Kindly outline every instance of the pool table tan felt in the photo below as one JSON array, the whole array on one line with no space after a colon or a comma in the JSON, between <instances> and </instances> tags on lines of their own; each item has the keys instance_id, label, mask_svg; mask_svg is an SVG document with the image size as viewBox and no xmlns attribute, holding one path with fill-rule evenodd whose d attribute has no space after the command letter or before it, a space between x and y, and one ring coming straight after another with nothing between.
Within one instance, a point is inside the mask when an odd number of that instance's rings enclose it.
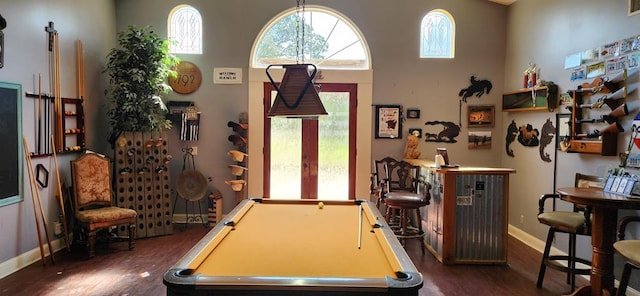
<instances>
[{"instance_id":1,"label":"pool table tan felt","mask_svg":"<svg viewBox=\"0 0 640 296\"><path fill-rule=\"evenodd\" d=\"M424 280L374 205L365 201L322 201L324 207L319 207L317 200L290 200L248 199L242 202L169 270L165 273L164 280L168 295L325 295L333 294L392 295L416 295Z\"/></svg>"}]
</instances>

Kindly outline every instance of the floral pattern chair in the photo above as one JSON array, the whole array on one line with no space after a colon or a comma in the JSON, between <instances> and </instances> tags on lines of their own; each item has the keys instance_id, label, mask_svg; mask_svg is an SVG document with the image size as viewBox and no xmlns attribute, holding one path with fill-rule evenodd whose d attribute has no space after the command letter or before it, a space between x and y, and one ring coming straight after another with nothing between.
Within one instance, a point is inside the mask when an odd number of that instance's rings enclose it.
<instances>
[{"instance_id":1,"label":"floral pattern chair","mask_svg":"<svg viewBox=\"0 0 640 296\"><path fill-rule=\"evenodd\" d=\"M112 200L113 192L110 171L110 160L97 154L89 153L83 155L77 159L71 161L71 167L75 208L74 214L76 223L79 227L80 235L80 239L85 239L88 247L89 258L95 257L95 244L96 234L101 230L105 229L109 230L112 226L127 225L129 234L126 238L129 243L129 251L134 247L135 227L137 212L132 209L127 209L114 206Z\"/></svg>"}]
</instances>

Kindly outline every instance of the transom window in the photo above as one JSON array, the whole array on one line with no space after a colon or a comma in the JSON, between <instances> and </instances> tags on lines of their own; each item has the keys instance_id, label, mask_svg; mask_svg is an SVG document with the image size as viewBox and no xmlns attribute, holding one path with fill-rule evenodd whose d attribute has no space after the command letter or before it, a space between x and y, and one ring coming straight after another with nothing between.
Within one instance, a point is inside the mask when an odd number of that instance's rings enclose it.
<instances>
[{"instance_id":1,"label":"transom window","mask_svg":"<svg viewBox=\"0 0 640 296\"><path fill-rule=\"evenodd\" d=\"M202 18L198 10L191 6L187 5L178 5L169 13L168 28L168 38L171 42L170 47L170 53L191 54L202 54Z\"/></svg>"},{"instance_id":2,"label":"transom window","mask_svg":"<svg viewBox=\"0 0 640 296\"><path fill-rule=\"evenodd\" d=\"M454 58L455 46L455 23L451 14L444 10L440 9L435 9L426 14L422 21L421 28L420 53L420 58Z\"/></svg>"},{"instance_id":3,"label":"transom window","mask_svg":"<svg viewBox=\"0 0 640 296\"><path fill-rule=\"evenodd\" d=\"M252 68L265 68L269 65L274 64L313 63L319 68L330 69L369 69L370 65L368 51L362 35L350 21L336 12L317 6L307 6L303 12L298 13L295 8L284 12L275 18L263 28L254 46ZM298 56L301 51L302 55Z\"/></svg>"}]
</instances>

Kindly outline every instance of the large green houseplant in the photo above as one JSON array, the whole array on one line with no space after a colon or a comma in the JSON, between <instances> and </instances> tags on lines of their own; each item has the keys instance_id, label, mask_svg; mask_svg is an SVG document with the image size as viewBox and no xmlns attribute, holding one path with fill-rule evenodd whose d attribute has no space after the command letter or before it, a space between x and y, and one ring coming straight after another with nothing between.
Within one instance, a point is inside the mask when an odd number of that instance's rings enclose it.
<instances>
[{"instance_id":1,"label":"large green houseplant","mask_svg":"<svg viewBox=\"0 0 640 296\"><path fill-rule=\"evenodd\" d=\"M107 63L103 72L109 75L109 88L104 92L108 99L107 113L112 130L108 141L113 145L121 133L125 131L140 132L160 131L171 128L171 122L165 118L167 110L161 96L171 90L170 86L166 83L169 76L176 75L172 68L180 61L177 57L169 53L169 41L161 39L148 27L129 26L127 30L118 33L118 48L113 48L107 56Z\"/></svg>"}]
</instances>

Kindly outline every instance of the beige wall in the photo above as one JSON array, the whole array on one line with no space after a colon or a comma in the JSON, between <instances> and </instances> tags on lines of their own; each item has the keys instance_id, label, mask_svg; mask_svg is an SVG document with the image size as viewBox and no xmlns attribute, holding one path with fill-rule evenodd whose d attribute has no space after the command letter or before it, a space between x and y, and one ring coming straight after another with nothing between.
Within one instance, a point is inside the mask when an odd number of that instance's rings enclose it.
<instances>
[{"instance_id":1,"label":"beige wall","mask_svg":"<svg viewBox=\"0 0 640 296\"><path fill-rule=\"evenodd\" d=\"M59 35L60 56L61 92L63 97L77 98L76 83L76 40L82 40L84 46L86 127L87 133L87 148L94 150L104 150L106 133L104 116L100 111L103 103L102 94L105 86L101 71L104 59L109 49L114 46L115 34L115 6L111 0L82 1L72 0L57 0L53 1L25 0L18 1L0 0L0 12L7 22L7 27L3 30L5 38L4 51L4 66L0 71L0 81L11 82L21 84L23 92L37 92L38 74L42 73L42 92L51 93L49 86L48 40L44 28L52 20ZM29 252L38 249L38 242L28 177L25 169L23 178L24 182L24 201L0 208L0 277L4 276L6 270L12 270L16 264L24 264L24 260L39 260L39 252ZM42 164L50 173L49 186L40 191L50 228L48 232L53 233L53 221L57 219L60 212L54 198L56 189L54 160L49 157L33 158L33 165ZM22 108L23 112L22 128L32 151L34 147L35 113L35 99L23 98ZM63 181L69 186L68 162L74 155L60 155L58 159ZM33 256L16 261L10 260L26 252Z\"/></svg>"},{"instance_id":2,"label":"beige wall","mask_svg":"<svg viewBox=\"0 0 640 296\"><path fill-rule=\"evenodd\" d=\"M370 48L372 68L362 82L369 91L359 92L365 103L360 105L359 117L368 119L368 124L359 125L359 140L363 146L358 152L359 195L367 194L364 188L371 161L387 155L401 157L405 140L373 140L372 104L399 104L407 108L421 108L421 118L405 120L403 133L414 127L433 132L424 122L437 120L457 123L459 114L459 90L468 86L471 74L494 83L491 93L480 98L470 98L469 104L496 104L496 125L491 130L495 141L491 150L467 150L467 133L464 104L461 133L456 144L421 142L419 147L424 158L432 158L436 147L448 147L453 162L468 165L511 167L518 171L511 177L510 224L542 240L546 229L536 222L537 199L540 194L553 191L555 165L540 160L537 148L526 148L514 142L515 159L505 155L504 131L511 120L540 127L546 118L555 118L555 112L500 113L501 93L520 88L523 70L530 61L536 63L540 70L540 78L557 82L562 92L574 86L562 66L565 55L639 33L640 16L626 16L626 0L605 1L585 0L519 0L509 8L483 0L424 1L404 0L392 2L385 0L314 0L310 4L328 7L345 15L360 29ZM200 146L196 158L198 169L213 180L210 185L224 191L226 213L233 205L233 192L223 183L229 176L227 167L229 159L224 152L232 147L226 139L231 130L225 124L230 120L237 120L239 113L249 111L254 97L246 74L242 85L213 85L212 67L240 67L247 75L252 45L260 30L273 17L295 5L293 0L222 0L160 1L150 0L82 1L0 0L3 16L7 19L5 65L0 71L0 80L21 83L25 91L33 91L33 76L47 71L44 25L53 20L61 35L63 96L75 96L75 54L72 41L82 38L85 48L85 87L87 91L87 144L90 149L111 155L106 139L108 133L102 95L105 83L100 71L108 50L114 46L116 33L130 25L152 25L161 36L166 36L166 16L175 5L187 3L199 9L204 18L204 54L200 56L180 56L199 65L203 75L203 84L197 92L189 95L167 95L166 100L194 100L203 115L201 123L201 140L190 146ZM0 262L6 266L10 259L38 248L28 189L23 203L0 208ZM424 14L435 8L447 9L456 20L456 58L452 60L418 59L419 25ZM557 186L570 185L576 171L603 175L608 169L617 165L617 158L562 153L557 156ZM170 132L170 153L174 155L171 172L175 177L182 167L181 144L175 130ZM26 134L33 132L33 104L25 99L23 125ZM46 201L50 221L57 215L56 204ZM637 113L638 107L636 91L627 101ZM580 240L580 253L589 253L588 240ZM252 142L251 154L260 153L260 143ZM629 134L619 137L620 147L626 146ZM60 160L67 172L69 156ZM52 197L54 192L43 190L43 196ZM259 187L250 191L253 196L261 193ZM50 159L37 160L50 166Z\"/></svg>"},{"instance_id":3,"label":"beige wall","mask_svg":"<svg viewBox=\"0 0 640 296\"><path fill-rule=\"evenodd\" d=\"M470 75L493 81L493 92L480 98L471 98L469 104L499 104L502 87L506 25L506 7L491 2L478 0L432 1L402 0L399 5L382 0L356 0L352 1L318 0L308 5L323 6L339 12L352 21L362 33L370 48L373 71L351 75L352 82L364 83L366 92L360 92L358 135L357 198L368 198L368 176L371 170L371 161L388 155L401 158L406 140L373 139L372 104L396 104L421 109L421 118L404 121L403 135L410 128L429 129L423 123L433 120L458 122L459 102L458 92L469 85ZM151 24L162 36L166 34L165 21L170 9L178 4L187 3L199 9L204 19L204 54L200 56L181 55L182 58L197 63L203 74L203 84L197 92L186 96L171 94L167 99L195 101L203 115L201 123L201 140L190 145L197 145L199 153L196 157L198 168L206 176L212 177L211 186L220 189L225 197L225 212L234 205L234 194L224 182L230 176L226 167L230 162L225 152L233 146L225 139L231 131L226 126L227 121L236 120L240 112L250 111L250 115L260 114L259 107L252 107L251 102L260 102L263 93L257 88L253 92L250 84L268 80L265 74L254 78L247 74L242 85L213 85L211 76L213 67L240 67L246 73L252 73L248 69L252 45L260 31L273 17L295 6L295 1L285 0L255 1L246 0L224 1L173 1L129 0L117 1L118 31L130 24L143 25ZM419 28L422 17L429 11L436 8L447 9L456 20L456 60L422 59L418 58ZM444 146L450 149L453 161L470 165L498 166L500 151L494 143L494 149L468 151L466 144L467 129L465 120L457 144L420 143L420 149L425 157L432 158L436 147ZM250 116L249 196L262 196L261 168L262 134L261 118ZM173 131L171 154L181 155L179 143ZM172 172L179 172L181 160L172 164ZM502 127L498 125L492 129L494 135L502 134ZM466 111L463 105L463 118Z\"/></svg>"},{"instance_id":4,"label":"beige wall","mask_svg":"<svg viewBox=\"0 0 640 296\"><path fill-rule=\"evenodd\" d=\"M568 0L564 1L542 0L518 0L509 10L505 67L505 91L521 88L522 73L529 62L536 63L540 70L539 78L553 81L558 84L561 92L576 88L578 83L569 80L569 71L564 69L564 60L567 55L582 51L624 38L640 35L640 15L627 17L627 0ZM502 152L502 165L516 169L517 173L511 177L511 190L509 220L512 225L542 240L548 229L537 222L537 200L540 195L554 191L554 176L558 187L573 186L574 173L579 172L605 176L608 169L618 167L618 157L606 157L594 155L558 153L557 159L557 172L554 174L554 163L541 162L537 148L527 148L515 142L510 146L514 149L515 157L511 158ZM541 111L535 112L505 114L502 124L505 128L513 119L519 124L531 123L539 129L547 118L555 119L555 113ZM636 89L625 101L633 111L623 121L624 128L629 130L634 115L639 111L638 94ZM578 243L578 254L590 258L590 238L580 237ZM630 135L629 131L619 135L618 152L622 151L626 148ZM634 89L638 88L638 72L628 79L628 86ZM566 250L567 242L566 237L556 239L556 247ZM549 147L546 152L553 154L553 150ZM524 218L524 223L520 223L521 214ZM637 169L630 172L638 174ZM620 216L629 213L621 212Z\"/></svg>"}]
</instances>

